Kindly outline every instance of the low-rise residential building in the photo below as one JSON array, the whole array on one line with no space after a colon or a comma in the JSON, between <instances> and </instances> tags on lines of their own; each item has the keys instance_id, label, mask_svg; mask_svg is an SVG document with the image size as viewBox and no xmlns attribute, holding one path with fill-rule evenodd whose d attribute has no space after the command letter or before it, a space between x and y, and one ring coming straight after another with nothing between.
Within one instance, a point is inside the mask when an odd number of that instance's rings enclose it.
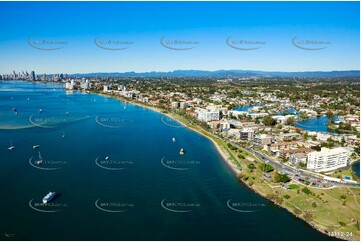
<instances>
[{"instance_id":1,"label":"low-rise residential building","mask_svg":"<svg viewBox=\"0 0 361 242\"><path fill-rule=\"evenodd\" d=\"M325 171L330 171L347 166L350 153L347 149L340 147L332 149L327 149L329 148L322 147L321 151L317 152L312 152L308 154L307 169L316 171L320 172Z\"/></svg>"},{"instance_id":2,"label":"low-rise residential building","mask_svg":"<svg viewBox=\"0 0 361 242\"><path fill-rule=\"evenodd\" d=\"M289 160L291 164L296 165L300 165L298 164L302 163L306 164L307 162L307 154L305 153L294 153L296 154L291 154Z\"/></svg>"},{"instance_id":3,"label":"low-rise residential building","mask_svg":"<svg viewBox=\"0 0 361 242\"><path fill-rule=\"evenodd\" d=\"M238 140L240 139L240 130L238 129L230 129L228 130L227 131L227 135L230 139L231 138Z\"/></svg>"},{"instance_id":4,"label":"low-rise residential building","mask_svg":"<svg viewBox=\"0 0 361 242\"><path fill-rule=\"evenodd\" d=\"M298 142L294 141L290 141L292 142L278 142L270 145L270 150L273 152L284 150L294 149L298 147Z\"/></svg>"},{"instance_id":5,"label":"low-rise residential building","mask_svg":"<svg viewBox=\"0 0 361 242\"><path fill-rule=\"evenodd\" d=\"M176 109L180 107L180 103L176 101L175 101L171 103L171 107Z\"/></svg>"},{"instance_id":6,"label":"low-rise residential building","mask_svg":"<svg viewBox=\"0 0 361 242\"><path fill-rule=\"evenodd\" d=\"M282 141L287 141L300 140L302 138L301 134L297 133L283 133L285 134L280 134L277 136L277 140Z\"/></svg>"},{"instance_id":7,"label":"low-rise residential building","mask_svg":"<svg viewBox=\"0 0 361 242\"><path fill-rule=\"evenodd\" d=\"M233 127L238 128L239 128L243 127L243 123L240 121L238 120L230 119L228 120Z\"/></svg>"},{"instance_id":8,"label":"low-rise residential building","mask_svg":"<svg viewBox=\"0 0 361 242\"><path fill-rule=\"evenodd\" d=\"M313 149L309 148L299 148L297 149L283 150L279 152L279 157L282 158L288 158L291 156L289 155L303 153L308 153L313 151Z\"/></svg>"},{"instance_id":9,"label":"low-rise residential building","mask_svg":"<svg viewBox=\"0 0 361 242\"><path fill-rule=\"evenodd\" d=\"M186 102L181 102L180 101L179 106L181 109L186 109L188 107L188 103Z\"/></svg>"},{"instance_id":10,"label":"low-rise residential building","mask_svg":"<svg viewBox=\"0 0 361 242\"><path fill-rule=\"evenodd\" d=\"M216 120L208 122L209 127L212 129L219 129L220 125L220 121L219 120Z\"/></svg>"},{"instance_id":11,"label":"low-rise residential building","mask_svg":"<svg viewBox=\"0 0 361 242\"><path fill-rule=\"evenodd\" d=\"M259 135L255 135L253 144L257 147L263 149L264 149L266 145L267 146L271 144L272 142L272 136L271 136L264 134L257 134Z\"/></svg>"},{"instance_id":12,"label":"low-rise residential building","mask_svg":"<svg viewBox=\"0 0 361 242\"><path fill-rule=\"evenodd\" d=\"M224 120L220 121L220 129L222 130L226 130L230 129L230 124L227 120Z\"/></svg>"},{"instance_id":13,"label":"low-rise residential building","mask_svg":"<svg viewBox=\"0 0 361 242\"><path fill-rule=\"evenodd\" d=\"M248 115L249 113L245 111L231 110L228 111L228 116L232 117L230 116L238 117L240 115Z\"/></svg>"},{"instance_id":14,"label":"low-rise residential building","mask_svg":"<svg viewBox=\"0 0 361 242\"><path fill-rule=\"evenodd\" d=\"M347 137L346 142L348 146L355 147L359 147L360 145L360 139L355 136L356 137Z\"/></svg>"},{"instance_id":15,"label":"low-rise residential building","mask_svg":"<svg viewBox=\"0 0 361 242\"><path fill-rule=\"evenodd\" d=\"M267 113L263 112L261 113L250 113L249 116L251 116L252 120L253 119L264 117L270 115Z\"/></svg>"}]
</instances>

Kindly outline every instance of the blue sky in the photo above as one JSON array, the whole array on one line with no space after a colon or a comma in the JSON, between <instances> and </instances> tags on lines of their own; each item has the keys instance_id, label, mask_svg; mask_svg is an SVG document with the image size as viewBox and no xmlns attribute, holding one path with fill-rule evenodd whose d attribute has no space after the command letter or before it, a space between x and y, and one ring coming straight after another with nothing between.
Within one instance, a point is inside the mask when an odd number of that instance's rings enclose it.
<instances>
[{"instance_id":1,"label":"blue sky","mask_svg":"<svg viewBox=\"0 0 361 242\"><path fill-rule=\"evenodd\" d=\"M0 2L1 13L0 18L0 73L4 74L14 71L33 70L37 73L68 73L146 71L169 71L183 69L212 70L229 69L276 71L305 71L358 70L360 63L360 47L359 2L152 2ZM134 43L124 50L108 50L97 47L94 42L98 36L98 40L129 41ZM161 45L160 40L163 36L167 40L177 40L198 42L189 50L172 50ZM32 47L28 39L67 42L57 50L43 50ZM264 43L259 45L237 45L241 47L261 47L254 50L240 50L225 44L228 37L232 40L254 41ZM306 50L295 46L291 40L296 37L296 41L322 41L321 45L301 45L305 47L327 47L320 50Z\"/></svg>"}]
</instances>

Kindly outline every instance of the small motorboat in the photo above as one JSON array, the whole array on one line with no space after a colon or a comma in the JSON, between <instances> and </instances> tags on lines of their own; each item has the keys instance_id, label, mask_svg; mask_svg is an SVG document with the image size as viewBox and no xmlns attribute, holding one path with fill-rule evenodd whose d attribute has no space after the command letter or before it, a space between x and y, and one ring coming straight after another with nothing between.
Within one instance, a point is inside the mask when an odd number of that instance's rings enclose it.
<instances>
[{"instance_id":1,"label":"small motorboat","mask_svg":"<svg viewBox=\"0 0 361 242\"><path fill-rule=\"evenodd\" d=\"M39 153L39 159L36 161L34 162L38 165L39 165L43 163L43 159L40 152Z\"/></svg>"},{"instance_id":2,"label":"small motorboat","mask_svg":"<svg viewBox=\"0 0 361 242\"><path fill-rule=\"evenodd\" d=\"M15 146L13 145L11 139L10 142L10 147L8 147L8 150L12 150L15 149Z\"/></svg>"}]
</instances>

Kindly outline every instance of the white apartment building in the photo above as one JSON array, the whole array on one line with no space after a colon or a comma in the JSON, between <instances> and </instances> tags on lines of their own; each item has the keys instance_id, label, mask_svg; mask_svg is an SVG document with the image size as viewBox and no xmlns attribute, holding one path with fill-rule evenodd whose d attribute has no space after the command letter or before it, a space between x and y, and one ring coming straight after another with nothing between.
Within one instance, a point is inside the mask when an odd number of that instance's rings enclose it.
<instances>
[{"instance_id":1,"label":"white apartment building","mask_svg":"<svg viewBox=\"0 0 361 242\"><path fill-rule=\"evenodd\" d=\"M111 90L110 86L104 85L103 88L103 92L107 92Z\"/></svg>"},{"instance_id":2,"label":"white apartment building","mask_svg":"<svg viewBox=\"0 0 361 242\"><path fill-rule=\"evenodd\" d=\"M73 90L75 87L75 81L73 80L69 81L71 82L66 82L65 87L67 90Z\"/></svg>"},{"instance_id":3,"label":"white apartment building","mask_svg":"<svg viewBox=\"0 0 361 242\"><path fill-rule=\"evenodd\" d=\"M196 109L197 115L198 120L207 122L215 120L220 120L219 111L210 111L203 109L198 109L197 111Z\"/></svg>"},{"instance_id":4,"label":"white apartment building","mask_svg":"<svg viewBox=\"0 0 361 242\"><path fill-rule=\"evenodd\" d=\"M91 82L90 84L88 80L84 80L86 81L82 81L80 85L81 89L89 89L91 86Z\"/></svg>"},{"instance_id":5,"label":"white apartment building","mask_svg":"<svg viewBox=\"0 0 361 242\"><path fill-rule=\"evenodd\" d=\"M252 141L254 138L254 130L247 128L243 128L240 132L240 140L245 141Z\"/></svg>"},{"instance_id":6,"label":"white apartment building","mask_svg":"<svg viewBox=\"0 0 361 242\"><path fill-rule=\"evenodd\" d=\"M341 147L332 149L327 149L329 148L322 147L321 151L319 152L312 152L308 154L307 165L307 169L312 170L319 172L325 171L329 171L333 170L347 166L350 153L347 149Z\"/></svg>"}]
</instances>

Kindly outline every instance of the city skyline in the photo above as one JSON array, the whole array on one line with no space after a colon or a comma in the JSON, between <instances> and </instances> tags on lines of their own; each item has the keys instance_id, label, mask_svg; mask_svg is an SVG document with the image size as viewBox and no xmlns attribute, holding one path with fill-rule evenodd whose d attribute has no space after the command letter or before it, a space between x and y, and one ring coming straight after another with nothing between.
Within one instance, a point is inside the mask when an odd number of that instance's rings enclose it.
<instances>
[{"instance_id":1,"label":"city skyline","mask_svg":"<svg viewBox=\"0 0 361 242\"><path fill-rule=\"evenodd\" d=\"M15 70L33 70L37 73L70 73L117 72L139 72L189 70L251 70L296 72L311 71L359 70L359 2L312 2L308 3L296 2L277 2L261 3L255 2L209 3L167 2L163 3L115 2L101 3L97 2L87 3L76 2L40 3L12 3L2 2L0 5L6 10L0 18L3 27L3 33L0 37L0 51L3 57L0 62L0 74L7 74ZM41 21L31 15L42 8ZM176 45L175 41L185 41L184 45ZM54 13L58 11L62 12L58 18ZM152 12L150 6L158 10ZM85 10L77 13L77 9Z\"/></svg>"}]
</instances>

